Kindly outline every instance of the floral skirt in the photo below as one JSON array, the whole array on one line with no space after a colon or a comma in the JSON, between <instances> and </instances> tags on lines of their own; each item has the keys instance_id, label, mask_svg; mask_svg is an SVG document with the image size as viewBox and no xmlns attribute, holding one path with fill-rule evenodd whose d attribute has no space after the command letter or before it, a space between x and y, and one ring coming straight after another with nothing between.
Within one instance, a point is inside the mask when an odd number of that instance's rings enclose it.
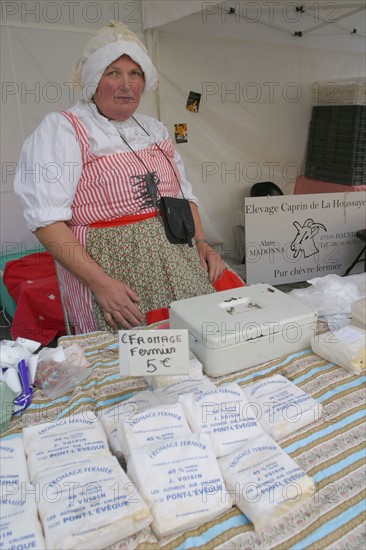
<instances>
[{"instance_id":1,"label":"floral skirt","mask_svg":"<svg viewBox=\"0 0 366 550\"><path fill-rule=\"evenodd\" d=\"M96 228L90 228L87 234L85 247L87 252L103 269L110 276L120 280L133 289L140 299L138 306L143 314L150 310L166 307L173 301L215 292L208 279L208 273L201 267L196 247L194 246L171 244L167 239L161 220L157 218L150 218L139 222L114 227ZM100 330L112 330L104 319L102 312L96 301L92 298L93 315Z\"/></svg>"}]
</instances>

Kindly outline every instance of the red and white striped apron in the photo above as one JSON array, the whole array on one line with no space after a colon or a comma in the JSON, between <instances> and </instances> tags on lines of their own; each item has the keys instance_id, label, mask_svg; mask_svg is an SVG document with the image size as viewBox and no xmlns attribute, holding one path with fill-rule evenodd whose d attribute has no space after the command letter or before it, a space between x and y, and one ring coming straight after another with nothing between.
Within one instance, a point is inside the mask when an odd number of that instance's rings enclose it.
<instances>
[{"instance_id":1,"label":"red and white striped apron","mask_svg":"<svg viewBox=\"0 0 366 550\"><path fill-rule=\"evenodd\" d=\"M91 151L86 131L79 119L70 112L61 112L73 127L81 149L83 168L76 190L72 205L72 218L66 222L68 226L80 242L84 246L89 225L99 221L106 221L127 215L154 212L154 207L145 207L143 198L137 198L130 177L146 174L146 169L133 152L126 152L116 153L104 156L96 156ZM59 272L60 284L64 302L71 324L75 327L76 334L98 330L92 311L91 291L65 269L61 268ZM154 143L145 149L135 151L151 172L156 171L160 179L158 187L160 194L166 196L177 196L179 192L179 187L170 164ZM169 138L157 143L174 166L174 146ZM177 168L176 173L179 179L179 173Z\"/></svg>"}]
</instances>

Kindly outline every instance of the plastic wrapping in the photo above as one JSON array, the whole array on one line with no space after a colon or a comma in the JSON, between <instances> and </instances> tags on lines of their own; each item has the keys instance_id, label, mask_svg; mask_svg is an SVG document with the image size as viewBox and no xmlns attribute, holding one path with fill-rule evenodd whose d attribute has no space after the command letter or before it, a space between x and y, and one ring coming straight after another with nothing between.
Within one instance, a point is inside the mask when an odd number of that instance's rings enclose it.
<instances>
[{"instance_id":1,"label":"plastic wrapping","mask_svg":"<svg viewBox=\"0 0 366 550\"><path fill-rule=\"evenodd\" d=\"M186 379L187 375L162 375L158 376L148 376L144 377L146 381L152 389L158 389ZM203 375L202 370L202 364L195 356L191 351L189 357L189 378L197 378Z\"/></svg>"},{"instance_id":2,"label":"plastic wrapping","mask_svg":"<svg viewBox=\"0 0 366 550\"><path fill-rule=\"evenodd\" d=\"M16 394L4 381L0 380L0 435L8 429L8 425L13 411L13 401L16 395Z\"/></svg>"},{"instance_id":3,"label":"plastic wrapping","mask_svg":"<svg viewBox=\"0 0 366 550\"><path fill-rule=\"evenodd\" d=\"M300 505L316 491L313 481L281 447L267 434L263 434L253 442L249 441L239 450L218 460L227 488L232 496L234 492L234 503L252 522L256 530L266 528L294 508Z\"/></svg>"},{"instance_id":4,"label":"plastic wrapping","mask_svg":"<svg viewBox=\"0 0 366 550\"><path fill-rule=\"evenodd\" d=\"M194 528L214 519L222 513L230 509L232 505L230 495L226 493L225 486L212 448L208 437L203 434L193 434L165 442L155 443L134 449L128 461L128 475L140 490L143 497L150 508L153 518L152 528L156 536L160 538Z\"/></svg>"},{"instance_id":5,"label":"plastic wrapping","mask_svg":"<svg viewBox=\"0 0 366 550\"><path fill-rule=\"evenodd\" d=\"M76 365L64 362L60 363L51 361L51 362L42 361L38 364L35 385L41 388L45 396L53 399L61 396L72 390L86 378L88 374L88 372L84 366Z\"/></svg>"},{"instance_id":6,"label":"plastic wrapping","mask_svg":"<svg viewBox=\"0 0 366 550\"><path fill-rule=\"evenodd\" d=\"M312 339L311 344L313 352L327 360L340 366L355 374L359 374L365 369L366 355L366 333L364 329L351 325L349 325L337 331L324 333L316 336Z\"/></svg>"},{"instance_id":7,"label":"plastic wrapping","mask_svg":"<svg viewBox=\"0 0 366 550\"><path fill-rule=\"evenodd\" d=\"M279 440L320 419L322 412L322 405L316 401L299 387L279 374L267 377L245 387L244 391L257 416L259 422L265 431L271 435L275 440Z\"/></svg>"},{"instance_id":8,"label":"plastic wrapping","mask_svg":"<svg viewBox=\"0 0 366 550\"><path fill-rule=\"evenodd\" d=\"M366 301L365 297L364 297L351 304L351 325L357 326L361 328L366 329Z\"/></svg>"},{"instance_id":9,"label":"plastic wrapping","mask_svg":"<svg viewBox=\"0 0 366 550\"><path fill-rule=\"evenodd\" d=\"M289 294L299 301L317 310L319 317L323 317L328 323L332 322L339 327L347 323L351 315L351 304L361 297L360 291L357 284L352 281L334 274L330 274L320 278L315 278L308 281L311 286L292 290Z\"/></svg>"},{"instance_id":10,"label":"plastic wrapping","mask_svg":"<svg viewBox=\"0 0 366 550\"><path fill-rule=\"evenodd\" d=\"M220 457L230 453L239 448L249 440L253 440L262 434L263 430L258 423L254 412L241 388L237 384L229 383L210 391L204 391L200 393L181 395L180 400L191 428L193 432L204 433L208 436L216 457Z\"/></svg>"}]
</instances>

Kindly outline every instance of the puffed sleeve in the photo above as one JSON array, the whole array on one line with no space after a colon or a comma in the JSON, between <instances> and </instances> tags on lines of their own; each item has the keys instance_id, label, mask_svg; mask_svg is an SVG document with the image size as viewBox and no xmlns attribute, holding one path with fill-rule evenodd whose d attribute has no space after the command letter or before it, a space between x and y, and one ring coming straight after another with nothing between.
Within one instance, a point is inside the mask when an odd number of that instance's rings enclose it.
<instances>
[{"instance_id":1,"label":"puffed sleeve","mask_svg":"<svg viewBox=\"0 0 366 550\"><path fill-rule=\"evenodd\" d=\"M184 164L182 159L179 154L175 148L174 159L175 163L179 171L181 179L181 185L184 196L188 201L195 203L198 207L198 200L193 193L192 186L190 182L186 178Z\"/></svg>"},{"instance_id":2,"label":"puffed sleeve","mask_svg":"<svg viewBox=\"0 0 366 550\"><path fill-rule=\"evenodd\" d=\"M25 142L21 154L14 183L14 190L23 205L23 212L28 228L32 231L51 224L57 221L68 221L72 215L71 206L78 181L82 171L82 162L81 151L72 127L65 117L58 113L51 113L45 117L33 134Z\"/></svg>"}]
</instances>

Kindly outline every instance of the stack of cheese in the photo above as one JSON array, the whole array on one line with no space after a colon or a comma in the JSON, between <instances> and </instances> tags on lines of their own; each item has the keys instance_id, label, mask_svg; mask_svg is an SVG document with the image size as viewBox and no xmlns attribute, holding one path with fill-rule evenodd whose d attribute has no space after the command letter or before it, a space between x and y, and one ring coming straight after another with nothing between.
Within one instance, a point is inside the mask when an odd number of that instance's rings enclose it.
<instances>
[{"instance_id":1,"label":"stack of cheese","mask_svg":"<svg viewBox=\"0 0 366 550\"><path fill-rule=\"evenodd\" d=\"M314 483L262 428L277 437L296 429L305 424L314 421L314 411L310 410L313 400L298 388L282 377L272 377L265 382L252 385L248 393L255 401L249 400L237 384L226 384L215 390L193 395L186 395L179 397L193 431L204 433L209 437L217 457L221 457L218 462L228 490L221 498L226 501L228 492L240 510L245 513L258 529L282 516L291 508L303 502L314 493ZM288 415L288 423L284 422L279 403L283 405L297 403L300 409L299 419ZM261 409L266 420L267 405L277 405L271 421L258 423L253 407L257 412Z\"/></svg>"},{"instance_id":2,"label":"stack of cheese","mask_svg":"<svg viewBox=\"0 0 366 550\"><path fill-rule=\"evenodd\" d=\"M133 534L149 525L152 519L149 510L137 490L131 491L131 482L109 450L106 437L100 423L92 412L86 410L84 414L79 414L51 423L47 423L24 428L24 443L32 482L37 484L41 496L38 503L39 514L43 524L47 548L64 548L92 549L103 548Z\"/></svg>"},{"instance_id":3,"label":"stack of cheese","mask_svg":"<svg viewBox=\"0 0 366 550\"><path fill-rule=\"evenodd\" d=\"M200 525L220 515L232 506L231 497L227 496L224 482L209 438L204 434L192 434L182 404L178 402L181 396L200 396L204 391L215 391L215 386L205 377L199 374L197 378L183 377L168 385L160 384L160 388L154 391L161 404L147 409L132 416L129 422L120 424L119 435L128 464L128 476L138 485L145 500L149 505L153 516L152 528L157 537L165 537Z\"/></svg>"},{"instance_id":4,"label":"stack of cheese","mask_svg":"<svg viewBox=\"0 0 366 550\"><path fill-rule=\"evenodd\" d=\"M360 326L362 324L360 320L359 325L348 325L338 330L331 331L314 336L311 341L311 347L314 353L325 359L342 367L354 374L359 375L366 369L366 330Z\"/></svg>"},{"instance_id":5,"label":"stack of cheese","mask_svg":"<svg viewBox=\"0 0 366 550\"><path fill-rule=\"evenodd\" d=\"M248 441L253 440L264 432L259 425L254 413L243 392L237 384L231 383L214 389L195 394L187 394L180 397L180 401L193 431L197 433L205 433L209 438L217 457L223 456L239 448Z\"/></svg>"},{"instance_id":6,"label":"stack of cheese","mask_svg":"<svg viewBox=\"0 0 366 550\"><path fill-rule=\"evenodd\" d=\"M211 391L216 387L206 378L198 375L198 378L180 377L179 380L152 392L159 400L160 404L145 409L132 415L127 422L120 423L118 429L118 437L128 464L128 475L136 483L149 506L153 517L152 527L157 537L165 537L200 525L218 516L233 506L230 497L223 501L226 494L224 482L210 441L204 434L192 434L182 404L178 402L180 395L200 395L204 390Z\"/></svg>"},{"instance_id":7,"label":"stack of cheese","mask_svg":"<svg viewBox=\"0 0 366 550\"><path fill-rule=\"evenodd\" d=\"M0 547L5 549L32 548L42 549L46 548L38 515L37 509L38 489L30 484L22 438L18 437L10 439L1 439L0 444L0 488L1 492L0 499L1 520L0 533Z\"/></svg>"},{"instance_id":8,"label":"stack of cheese","mask_svg":"<svg viewBox=\"0 0 366 550\"><path fill-rule=\"evenodd\" d=\"M253 441L249 441L237 451L219 459L220 467L227 486L237 506L252 522L257 530L269 525L295 507L301 504L315 493L315 487L313 481L281 448L268 434L264 433Z\"/></svg>"},{"instance_id":9,"label":"stack of cheese","mask_svg":"<svg viewBox=\"0 0 366 550\"><path fill-rule=\"evenodd\" d=\"M251 405L260 424L264 430L276 440L283 438L308 425L320 419L322 412L322 406L309 395L300 388L281 375L274 375L245 387L244 391Z\"/></svg>"},{"instance_id":10,"label":"stack of cheese","mask_svg":"<svg viewBox=\"0 0 366 550\"><path fill-rule=\"evenodd\" d=\"M183 378L153 391L142 392L123 404L133 406L128 417L124 416L117 429L118 440L127 462L129 477L136 483L149 506L153 517L152 527L157 537L169 536L209 521L232 506L232 500L252 520L256 528L270 523L313 494L314 486L311 480L274 440L285 436L318 419L322 408L307 394L283 377L276 375L248 386L244 392L236 383L225 384L218 388L205 377Z\"/></svg>"},{"instance_id":11,"label":"stack of cheese","mask_svg":"<svg viewBox=\"0 0 366 550\"><path fill-rule=\"evenodd\" d=\"M184 376L185 375L164 375L148 376L144 377L146 381L152 389L158 389L170 385L183 379L188 377L192 378L196 378L203 377L203 365L191 351L189 357L189 374Z\"/></svg>"},{"instance_id":12,"label":"stack of cheese","mask_svg":"<svg viewBox=\"0 0 366 550\"><path fill-rule=\"evenodd\" d=\"M162 443L154 443L133 449L128 461L128 475L139 486L144 498L149 505L153 516L152 527L157 537L168 536L200 525L215 518L232 507L232 501L226 490L222 475L209 440L205 434L191 434L183 437L169 440Z\"/></svg>"},{"instance_id":13,"label":"stack of cheese","mask_svg":"<svg viewBox=\"0 0 366 550\"><path fill-rule=\"evenodd\" d=\"M102 411L102 421L107 431L109 444L113 451L122 451L127 461L127 476L110 452L105 432L95 415L89 411L61 420L24 429L24 440L31 480L40 490L38 509L43 524L47 548L102 548L123 539L151 524L157 538L169 536L198 526L217 517L236 504L259 529L279 518L313 494L314 486L311 479L274 441L320 418L321 408L311 397L282 376L276 375L247 386L244 391L236 383L225 384L218 388L204 376L182 377L169 385L161 384L158 390L138 392L134 397Z\"/></svg>"},{"instance_id":14,"label":"stack of cheese","mask_svg":"<svg viewBox=\"0 0 366 550\"><path fill-rule=\"evenodd\" d=\"M138 392L135 396L115 404L100 411L100 416L108 441L111 452L118 456L122 451L122 445L120 439L119 426L123 424L128 424L134 415L140 413L149 408L158 405L160 402L157 395L152 391L147 390Z\"/></svg>"}]
</instances>

